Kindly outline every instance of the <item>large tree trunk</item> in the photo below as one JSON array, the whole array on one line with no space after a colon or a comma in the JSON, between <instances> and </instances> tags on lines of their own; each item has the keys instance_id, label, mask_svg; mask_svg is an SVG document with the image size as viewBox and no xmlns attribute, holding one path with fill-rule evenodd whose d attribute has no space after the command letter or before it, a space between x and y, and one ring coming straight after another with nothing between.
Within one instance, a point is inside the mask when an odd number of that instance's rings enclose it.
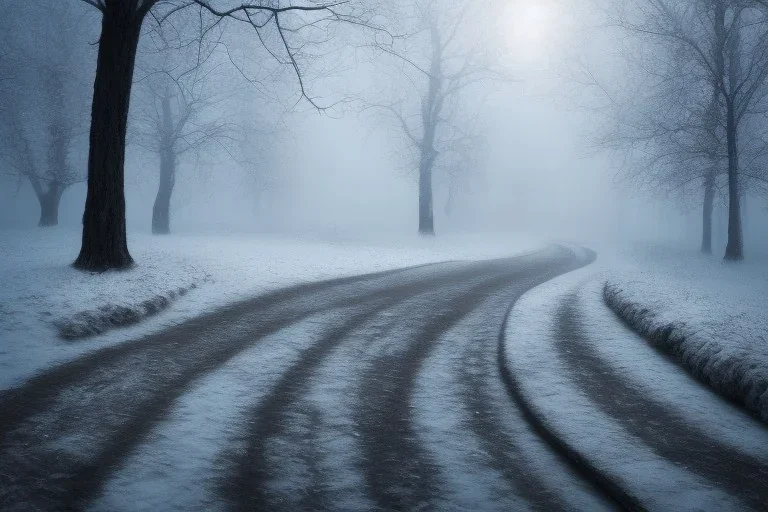
<instances>
[{"instance_id":1,"label":"large tree trunk","mask_svg":"<svg viewBox=\"0 0 768 512\"><path fill-rule=\"evenodd\" d=\"M714 186L714 171L707 176L705 181L704 188L703 215L703 230L702 237L701 252L705 254L712 254L712 235L713 227L712 223L715 193Z\"/></svg>"},{"instance_id":2,"label":"large tree trunk","mask_svg":"<svg viewBox=\"0 0 768 512\"><path fill-rule=\"evenodd\" d=\"M153 207L152 228L153 234L170 234L170 203L175 181L176 161L175 154L170 150L166 149L161 152L160 175L158 191Z\"/></svg>"},{"instance_id":3,"label":"large tree trunk","mask_svg":"<svg viewBox=\"0 0 768 512\"><path fill-rule=\"evenodd\" d=\"M37 195L41 212L38 226L43 227L50 227L58 225L58 215L61 196L63 192L63 188L56 184L51 184L45 193Z\"/></svg>"},{"instance_id":4,"label":"large tree trunk","mask_svg":"<svg viewBox=\"0 0 768 512\"><path fill-rule=\"evenodd\" d=\"M727 110L727 126L728 172L729 205L728 214L728 240L724 260L737 261L743 260L743 235L741 218L739 174L737 130L733 105L729 103Z\"/></svg>"},{"instance_id":5,"label":"large tree trunk","mask_svg":"<svg viewBox=\"0 0 768 512\"><path fill-rule=\"evenodd\" d=\"M108 1L104 8L92 107L88 169L88 188L83 221L83 231L81 251L73 266L78 268L97 271L126 268L132 265L133 261L127 248L124 182L125 137L135 59L144 12L137 12L133 1Z\"/></svg>"}]
</instances>

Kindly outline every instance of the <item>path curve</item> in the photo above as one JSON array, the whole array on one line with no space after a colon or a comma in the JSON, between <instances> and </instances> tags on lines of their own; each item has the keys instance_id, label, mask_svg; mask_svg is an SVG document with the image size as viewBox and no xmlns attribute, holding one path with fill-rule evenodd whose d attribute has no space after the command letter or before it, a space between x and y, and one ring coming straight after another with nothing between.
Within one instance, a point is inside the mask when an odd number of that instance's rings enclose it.
<instances>
[{"instance_id":1,"label":"path curve","mask_svg":"<svg viewBox=\"0 0 768 512\"><path fill-rule=\"evenodd\" d=\"M508 395L497 362L498 337L509 305L536 285L589 263L590 259L559 246L515 258L481 262L451 262L294 287L225 308L154 335L106 348L52 368L0 396L0 510L467 510L609 510L617 507L610 497L573 468L541 439Z\"/></svg>"}]
</instances>

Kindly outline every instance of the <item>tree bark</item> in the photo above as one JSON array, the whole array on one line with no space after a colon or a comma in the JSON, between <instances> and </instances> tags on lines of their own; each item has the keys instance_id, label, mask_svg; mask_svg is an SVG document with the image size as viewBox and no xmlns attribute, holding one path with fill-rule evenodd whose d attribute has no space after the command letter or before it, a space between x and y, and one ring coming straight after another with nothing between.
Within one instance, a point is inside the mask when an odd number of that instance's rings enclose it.
<instances>
[{"instance_id":1,"label":"tree bark","mask_svg":"<svg viewBox=\"0 0 768 512\"><path fill-rule=\"evenodd\" d=\"M46 192L37 195L41 211L38 226L41 227L52 227L58 225L58 216L60 200L63 192L63 188L57 184L51 184Z\"/></svg>"},{"instance_id":2,"label":"tree bark","mask_svg":"<svg viewBox=\"0 0 768 512\"><path fill-rule=\"evenodd\" d=\"M738 261L743 260L743 236L740 201L738 130L738 123L736 115L738 90L734 84L738 84L741 78L741 70L739 65L741 52L739 31L738 24L734 21L729 34L725 24L726 3L721 1L716 10L716 24L720 49L718 65L719 73L718 77L724 85L727 77L728 88L723 85L722 93L724 97L726 110L726 131L728 162L728 193L729 197L728 216L728 239L724 259L728 261ZM725 68L725 54L729 56L729 67ZM742 94L741 102L749 101Z\"/></svg>"},{"instance_id":3,"label":"tree bark","mask_svg":"<svg viewBox=\"0 0 768 512\"><path fill-rule=\"evenodd\" d=\"M436 128L432 122L425 126L425 135L421 146L419 172L419 232L421 235L432 236L435 234L434 226L433 189L432 179L433 175L433 170L437 154L434 148L434 144Z\"/></svg>"},{"instance_id":4,"label":"tree bark","mask_svg":"<svg viewBox=\"0 0 768 512\"><path fill-rule=\"evenodd\" d=\"M428 163L423 163L420 168L419 183L419 234L424 235L431 236L435 234L434 228L433 209L432 171L432 166Z\"/></svg>"},{"instance_id":5,"label":"tree bark","mask_svg":"<svg viewBox=\"0 0 768 512\"><path fill-rule=\"evenodd\" d=\"M702 237L701 252L705 254L712 254L712 233L713 227L712 223L715 193L714 186L714 171L707 176L705 181L704 188L703 215L703 230Z\"/></svg>"},{"instance_id":6,"label":"tree bark","mask_svg":"<svg viewBox=\"0 0 768 512\"><path fill-rule=\"evenodd\" d=\"M738 261L743 260L743 235L741 218L739 172L737 130L733 105L731 101L727 101L727 121L726 128L728 156L728 185L729 197L728 220L728 239L724 259L730 261Z\"/></svg>"},{"instance_id":7,"label":"tree bark","mask_svg":"<svg viewBox=\"0 0 768 512\"><path fill-rule=\"evenodd\" d=\"M158 191L153 207L152 228L153 234L170 234L170 203L173 190L175 184L176 156L171 150L165 149L161 151L160 177Z\"/></svg>"},{"instance_id":8,"label":"tree bark","mask_svg":"<svg viewBox=\"0 0 768 512\"><path fill-rule=\"evenodd\" d=\"M137 11L135 2L121 1L109 1L104 3L103 16L92 107L88 169L88 189L83 220L83 230L81 251L73 266L81 269L95 271L128 268L133 262L127 247L124 182L125 137L135 59L145 10Z\"/></svg>"},{"instance_id":9,"label":"tree bark","mask_svg":"<svg viewBox=\"0 0 768 512\"><path fill-rule=\"evenodd\" d=\"M433 22L430 27L432 51L427 93L422 104L422 112L423 136L420 145L419 180L419 231L421 235L431 236L435 234L433 209L433 188L432 181L434 165L437 158L435 144L438 120L442 109L444 98L441 94L442 86L442 45L439 30Z\"/></svg>"},{"instance_id":10,"label":"tree bark","mask_svg":"<svg viewBox=\"0 0 768 512\"><path fill-rule=\"evenodd\" d=\"M170 205L171 197L175 183L176 163L176 155L174 151L174 126L170 92L166 90L162 98L162 128L159 151L160 159L160 170L158 191L153 208L152 227L153 234L170 234Z\"/></svg>"}]
</instances>

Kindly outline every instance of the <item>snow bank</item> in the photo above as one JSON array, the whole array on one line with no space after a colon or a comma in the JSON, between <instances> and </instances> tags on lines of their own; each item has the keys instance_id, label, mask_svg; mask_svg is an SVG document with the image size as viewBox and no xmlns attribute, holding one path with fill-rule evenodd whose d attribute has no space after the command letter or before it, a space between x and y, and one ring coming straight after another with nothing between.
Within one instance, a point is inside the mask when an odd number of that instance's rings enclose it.
<instances>
[{"instance_id":1,"label":"snow bank","mask_svg":"<svg viewBox=\"0 0 768 512\"><path fill-rule=\"evenodd\" d=\"M683 424L701 436L711 438L748 458L756 458L768 465L768 429L740 406L723 398L682 370L679 364L647 342L624 323L619 321L613 311L606 306L603 299L604 277L598 273L571 297L575 301L574 310L578 313L580 326L589 349L614 370L620 373L627 383L640 394L650 398L657 404L674 413Z\"/></svg>"},{"instance_id":2,"label":"snow bank","mask_svg":"<svg viewBox=\"0 0 768 512\"><path fill-rule=\"evenodd\" d=\"M431 239L412 238L380 244L370 242L301 240L262 235L175 235L158 237L147 234L129 234L129 246L137 265L127 272L84 273L69 267L79 251L80 232L58 228L54 230L0 231L0 390L14 385L44 367L73 358L92 350L157 331L219 307L279 288L305 282L379 271L440 261L497 258L541 248L542 244L526 239L508 237L448 236ZM68 337L91 336L76 343L62 339Z\"/></svg>"},{"instance_id":3,"label":"snow bank","mask_svg":"<svg viewBox=\"0 0 768 512\"><path fill-rule=\"evenodd\" d=\"M167 309L171 303L198 287L197 283L193 283L188 286L169 290L164 293L156 295L140 302L127 305L117 304L106 304L95 310L82 311L70 317L57 318L53 323L58 329L58 333L61 338L71 340L83 338L103 333L112 328L128 326L139 322L146 318L157 314Z\"/></svg>"},{"instance_id":4,"label":"snow bank","mask_svg":"<svg viewBox=\"0 0 768 512\"><path fill-rule=\"evenodd\" d=\"M619 285L609 282L604 285L603 296L606 304L632 328L655 346L671 355L696 377L704 382L726 397L740 403L764 420L768 422L768 348L764 343L756 344L732 334L726 338L720 339L713 336L694 321L665 319L664 311L636 301L635 291L626 290ZM685 319L686 315L680 315L679 319Z\"/></svg>"},{"instance_id":5,"label":"snow bank","mask_svg":"<svg viewBox=\"0 0 768 512\"><path fill-rule=\"evenodd\" d=\"M603 291L604 301L621 319L653 345L674 357L686 370L724 396L741 404L764 420L768 422L768 314L765 301L768 296L768 265L763 261L753 261L738 265L723 264L713 258L699 258L683 257L667 251L636 255L634 264L623 270L609 273Z\"/></svg>"}]
</instances>

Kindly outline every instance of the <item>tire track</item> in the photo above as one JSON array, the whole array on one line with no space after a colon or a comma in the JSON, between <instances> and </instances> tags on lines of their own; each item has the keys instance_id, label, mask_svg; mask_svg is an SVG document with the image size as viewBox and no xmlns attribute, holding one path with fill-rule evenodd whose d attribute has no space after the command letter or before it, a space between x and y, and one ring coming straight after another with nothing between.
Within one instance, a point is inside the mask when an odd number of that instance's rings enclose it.
<instances>
[{"instance_id":1,"label":"tire track","mask_svg":"<svg viewBox=\"0 0 768 512\"><path fill-rule=\"evenodd\" d=\"M325 333L354 312L357 308L342 308L311 316L260 340L258 344L249 347L212 373L200 378L188 392L178 398L167 415L130 454L104 484L101 493L87 507L88 512L133 512L175 511L225 512L227 503L221 500L217 491L224 470L219 461L235 446L244 446L243 432L247 429L252 407L270 393L273 385L290 365L299 359L303 351L322 337Z\"/></svg>"},{"instance_id":2,"label":"tire track","mask_svg":"<svg viewBox=\"0 0 768 512\"><path fill-rule=\"evenodd\" d=\"M269 442L289 430L288 411L306 396L318 367L361 326L405 300L418 296L435 296L435 316L416 317L421 328L402 353L373 360L374 371L364 376L356 418L365 431L360 443L368 462L362 469L368 491L383 509L412 509L433 507L438 470L416 441L410 417L410 399L418 372L441 335L477 308L485 297L514 281L530 287L567 267L574 257L562 249L546 256L534 255L490 262L425 266L293 287L250 300L187 322L165 332L97 351L49 370L14 389L0 395L0 504L42 510L83 510L101 491L110 476L197 382L264 338L315 314L352 307L353 315L300 353L298 361L277 378L275 387L253 411L247 450L234 459L233 478L221 487L221 493L237 510L279 510L281 504L267 493L270 467L266 466ZM313 479L301 506L328 510L333 499L326 494L315 453L308 453L305 462ZM389 393L381 387L381 378L394 379Z\"/></svg>"},{"instance_id":3,"label":"tire track","mask_svg":"<svg viewBox=\"0 0 768 512\"><path fill-rule=\"evenodd\" d=\"M248 434L249 441L247 447L234 464L236 468L232 475L228 476L221 491L222 496L232 503L234 510L245 512L281 510L282 506L279 500L273 500L267 485L271 475L267 453L270 441L286 429L284 416L288 407L300 399L308 390L310 378L321 361L352 332L378 313L392 306L398 301L407 297L408 291L404 290L396 297L367 308L353 316L339 327L326 335L311 347L305 350L300 361L285 372L272 391L251 415L251 425ZM307 491L302 500L308 509L324 509L322 503L328 503L317 486Z\"/></svg>"},{"instance_id":4,"label":"tire track","mask_svg":"<svg viewBox=\"0 0 768 512\"><path fill-rule=\"evenodd\" d=\"M645 510L636 497L626 492L591 462L583 457L550 429L543 418L530 406L527 399L521 391L519 382L507 363L508 341L507 336L514 303L507 307L503 323L498 335L497 344L497 363L502 381L510 397L521 412L525 420L539 436L575 473L580 475L584 480L588 481L608 499L613 501L618 508L631 511L641 511ZM585 261L575 263L568 271L573 271L591 264L597 259L597 253L589 249L583 249L586 255Z\"/></svg>"},{"instance_id":5,"label":"tire track","mask_svg":"<svg viewBox=\"0 0 768 512\"><path fill-rule=\"evenodd\" d=\"M222 495L233 502L233 509L240 511L280 510L287 505L271 496L267 485L271 475L270 468L266 465L269 442L287 429L285 417L288 408L300 400L309 390L312 377L324 360L354 331L379 314L410 298L427 293L434 293L459 281L475 279L488 273L488 265L509 265L509 259L491 264L476 264L464 271L435 279L426 283L418 283L400 288L391 288L380 293L373 305L356 314L304 352L300 361L284 373L268 397L254 410L248 435L249 443L244 453L234 459L235 470L222 488ZM303 500L312 509L323 509L322 504L328 501L319 491L319 487L315 487Z\"/></svg>"},{"instance_id":6,"label":"tire track","mask_svg":"<svg viewBox=\"0 0 768 512\"><path fill-rule=\"evenodd\" d=\"M475 343L469 344L466 353L466 363L459 372L463 384L461 393L468 427L484 449L488 459L488 465L496 470L504 479L515 493L525 499L535 510L548 511L564 511L570 508L561 495L554 492L550 485L526 467L528 463L523 457L514 439L508 434L493 399L487 379L499 372L495 355L496 339L492 336L488 339L477 339ZM517 300L524 290L516 294L511 300L497 299L488 307L488 311L494 311L493 325L503 325L505 306Z\"/></svg>"},{"instance_id":7,"label":"tire track","mask_svg":"<svg viewBox=\"0 0 768 512\"><path fill-rule=\"evenodd\" d=\"M411 416L411 400L416 380L423 363L443 334L476 309L487 296L515 281L533 286L536 281L528 278L553 266L551 262L546 265L521 265L514 268L496 268L480 283L470 287L456 298L444 297L434 306L438 311L419 331L416 339L401 353L380 358L373 362L373 368L362 381L357 422L365 433L362 444L366 464L362 468L370 494L381 510L422 510L434 508L438 493L439 468L418 441Z\"/></svg>"},{"instance_id":8,"label":"tire track","mask_svg":"<svg viewBox=\"0 0 768 512\"><path fill-rule=\"evenodd\" d=\"M392 345L394 337L401 336L404 329L409 329L409 316L413 310L429 302L431 297L441 291L431 291L405 300L374 316L359 329L349 335L314 371L307 393L289 407L286 413L291 428L273 440L269 463L275 470L269 485L287 503L295 503L293 510L331 510L344 511L375 510L375 505L368 494L360 467L362 463L359 439L365 432L360 431L354 420L357 393L361 376L371 359ZM296 496L312 494L330 503L326 506L316 499L297 501ZM315 467L320 471L321 479L318 487L309 477ZM306 411L323 411L316 422L312 422ZM284 510L292 509L287 505Z\"/></svg>"},{"instance_id":9,"label":"tire track","mask_svg":"<svg viewBox=\"0 0 768 512\"><path fill-rule=\"evenodd\" d=\"M326 292L332 293L337 285L359 284L372 278L346 278L321 285L314 284L274 293L268 297L286 297L284 301L275 303L264 297L224 310L220 316L207 315L176 328L135 342L105 349L54 369L5 396L2 423L3 437L0 467L0 500L4 503L25 503L43 510L79 510L99 492L106 478L169 410L177 399L199 378L212 371L258 340L312 314L347 304L375 300L383 288L392 289L392 283L375 284L375 274L373 290L350 290L352 296L322 303ZM245 334L235 332L229 339L221 339L221 325L249 329ZM437 278L427 273L416 281L428 283ZM315 289L316 298L308 298L302 291ZM261 305L260 311L248 311L248 306ZM409 273L389 271L384 277ZM293 299L309 304L291 305Z\"/></svg>"},{"instance_id":10,"label":"tire track","mask_svg":"<svg viewBox=\"0 0 768 512\"><path fill-rule=\"evenodd\" d=\"M0 422L0 442L23 421L42 409L54 399L62 389L86 379L89 372L101 366L110 364L143 350L148 350L159 344L171 349L179 346L167 337L166 332L159 333L94 351L71 361L63 363L32 377L20 386L0 392L0 409L4 410ZM172 329L177 332L177 338L192 338L207 330L207 326L213 323L234 323L253 313L273 308L276 303L284 303L312 293L321 293L335 288L359 284L429 267L437 267L443 264L429 264L359 276L348 277L294 286L268 293L189 320ZM376 292L369 292L370 297Z\"/></svg>"},{"instance_id":11,"label":"tire track","mask_svg":"<svg viewBox=\"0 0 768 512\"><path fill-rule=\"evenodd\" d=\"M517 283L506 293L490 298L483 308L489 314L471 319L473 332L482 333L489 330L489 323L494 332L489 336L478 335L466 344L464 355L466 362L459 370L460 378L463 382L461 393L464 404L468 427L484 448L490 466L497 470L513 489L537 510L547 511L558 510L573 510L575 505L564 500L564 496L547 481L532 471L513 435L507 433L507 426L502 419L504 409L493 403L498 394L491 391L489 380L498 380L502 393L506 391L504 371L498 364L499 332L503 338L508 312L523 294L542 283L589 263L594 259L594 252L586 262L576 265L568 263L529 280ZM590 480L586 479L587 488L598 496L602 496L605 502L615 505L612 498ZM525 414L513 400L509 405L515 408L522 419ZM567 468L567 461L564 469L579 480L582 476Z\"/></svg>"},{"instance_id":12,"label":"tire track","mask_svg":"<svg viewBox=\"0 0 768 512\"><path fill-rule=\"evenodd\" d=\"M598 490L571 470L529 426L514 403L510 402L496 363L496 340L508 305L521 293L515 283L492 295L456 326L443 335L420 373L414 396L414 420L421 442L441 468L440 497L436 509L449 511L475 510L492 511L519 510L579 510L608 511L616 508Z\"/></svg>"},{"instance_id":13,"label":"tire track","mask_svg":"<svg viewBox=\"0 0 768 512\"><path fill-rule=\"evenodd\" d=\"M680 416L627 382L615 368L605 362L591 346L584 336L578 306L578 294L572 294L565 298L558 309L556 321L558 335L555 347L579 386L604 412L612 417L629 432L638 437L658 455L677 464L702 477L733 495L743 499L757 510L764 510L768 499L768 467L757 459L729 448L688 423Z\"/></svg>"}]
</instances>

